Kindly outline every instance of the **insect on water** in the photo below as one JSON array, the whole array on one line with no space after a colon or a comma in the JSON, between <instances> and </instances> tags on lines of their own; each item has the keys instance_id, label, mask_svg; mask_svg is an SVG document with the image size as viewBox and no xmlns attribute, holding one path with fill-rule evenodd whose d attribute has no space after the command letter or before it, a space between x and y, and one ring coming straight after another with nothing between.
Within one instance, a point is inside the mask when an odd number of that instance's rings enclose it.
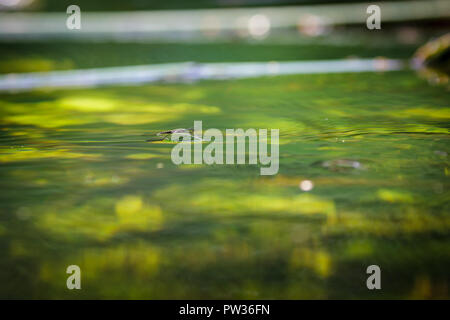
<instances>
[{"instance_id":1,"label":"insect on water","mask_svg":"<svg viewBox=\"0 0 450 320\"><path fill-rule=\"evenodd\" d=\"M202 139L194 135L194 129L192 128L187 129L181 128L177 128L179 129L174 129L160 132L156 133L156 136L150 139L146 140L146 142L154 142L166 140L170 140L170 138L172 134L176 134L180 136L184 135L193 139L194 140L200 141Z\"/></svg>"}]
</instances>

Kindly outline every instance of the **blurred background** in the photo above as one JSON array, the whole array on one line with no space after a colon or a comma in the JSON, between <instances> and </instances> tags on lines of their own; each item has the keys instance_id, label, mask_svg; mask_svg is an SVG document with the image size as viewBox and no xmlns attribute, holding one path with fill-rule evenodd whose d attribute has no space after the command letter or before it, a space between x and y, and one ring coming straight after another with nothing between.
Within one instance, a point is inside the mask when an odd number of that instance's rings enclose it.
<instances>
[{"instance_id":1,"label":"blurred background","mask_svg":"<svg viewBox=\"0 0 450 320\"><path fill-rule=\"evenodd\" d=\"M2 59L0 71L5 72L43 71L192 61L201 62L277 61L337 59L341 58L385 56L391 58L411 58L417 48L428 40L445 34L449 28L448 18L450 9L447 0L418 1L390 1L379 3L382 17L382 30L369 30L366 26L368 3L353 1L182 1L130 1L125 3L121 1L80 1L82 30L71 30L66 27L66 9L71 5L70 1L6 0L0 2L0 38L2 42ZM35 45L39 41L39 50L29 50L30 45Z\"/></svg>"},{"instance_id":2,"label":"blurred background","mask_svg":"<svg viewBox=\"0 0 450 320\"><path fill-rule=\"evenodd\" d=\"M326 0L260 0L124 1L0 0L0 284L0 298L88 299L211 299L430 299L449 298L450 243L449 172L449 88L450 2L446 0L414 0L374 2ZM192 127L194 120L203 120L203 128L272 128L280 130L280 169L277 176L260 176L256 165L174 165L169 158L173 143L146 141L160 131ZM382 291L366 289L366 268L375 263L382 269ZM66 289L66 267L75 263L82 269L81 290ZM81 10L81 30L66 28L68 5L78 5ZM369 30L366 25L370 3L381 8L381 29Z\"/></svg>"}]
</instances>

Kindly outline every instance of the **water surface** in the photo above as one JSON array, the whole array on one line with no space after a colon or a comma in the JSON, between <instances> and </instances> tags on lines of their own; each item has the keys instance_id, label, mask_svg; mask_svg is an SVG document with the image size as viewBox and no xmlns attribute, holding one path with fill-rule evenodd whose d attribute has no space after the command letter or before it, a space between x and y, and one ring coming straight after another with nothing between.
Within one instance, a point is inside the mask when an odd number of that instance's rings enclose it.
<instances>
[{"instance_id":1,"label":"water surface","mask_svg":"<svg viewBox=\"0 0 450 320\"><path fill-rule=\"evenodd\" d=\"M449 93L442 87L432 87L409 71L383 73L297 75L255 79L71 90L45 90L0 96L0 189L0 298L143 298L156 299L179 298L283 298L287 299L320 298L448 298L450 261L449 166ZM258 165L193 165L175 166L170 159L171 143L147 143L145 134L176 128L192 127L194 120L203 120L203 128L280 128L280 168L277 176L260 176ZM366 267L372 264L380 265L382 272L382 292L373 292L366 289ZM71 264L79 265L82 271L82 290L67 290L65 270ZM303 179L313 181L312 191L302 191L298 186Z\"/></svg>"}]
</instances>

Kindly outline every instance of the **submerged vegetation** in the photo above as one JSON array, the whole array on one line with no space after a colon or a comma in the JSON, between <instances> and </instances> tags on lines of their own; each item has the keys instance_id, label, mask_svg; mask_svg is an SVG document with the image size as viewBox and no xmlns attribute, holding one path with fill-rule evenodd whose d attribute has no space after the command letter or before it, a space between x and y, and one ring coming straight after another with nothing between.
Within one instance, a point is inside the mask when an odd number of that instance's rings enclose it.
<instances>
[{"instance_id":1,"label":"submerged vegetation","mask_svg":"<svg viewBox=\"0 0 450 320\"><path fill-rule=\"evenodd\" d=\"M412 72L401 72L289 76L221 82L208 81L192 84L105 88L55 91L47 90L0 96L0 249L0 297L5 298L421 298L448 298L450 258L449 158L449 93L441 87L431 87ZM194 120L202 120L204 128L280 128L280 166L278 176L260 176L258 166L216 165L174 165L170 159L171 142L146 143L146 134L190 126ZM381 265L383 294L367 290L365 269L370 264ZM67 290L65 269L72 264L79 265L82 271L82 290ZM302 191L298 185L306 178L315 184L311 191Z\"/></svg>"}]
</instances>

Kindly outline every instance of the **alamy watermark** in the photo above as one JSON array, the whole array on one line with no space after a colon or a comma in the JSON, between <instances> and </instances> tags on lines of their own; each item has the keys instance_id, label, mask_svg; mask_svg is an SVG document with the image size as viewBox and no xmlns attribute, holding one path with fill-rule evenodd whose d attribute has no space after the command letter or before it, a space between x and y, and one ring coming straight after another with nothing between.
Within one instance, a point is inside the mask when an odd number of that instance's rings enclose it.
<instances>
[{"instance_id":1,"label":"alamy watermark","mask_svg":"<svg viewBox=\"0 0 450 320\"><path fill-rule=\"evenodd\" d=\"M379 289L378 290L382 289L381 288L381 270L379 266L377 265L371 265L367 267L366 272L366 273L371 275L367 278L366 285L369 290Z\"/></svg>"},{"instance_id":2,"label":"alamy watermark","mask_svg":"<svg viewBox=\"0 0 450 320\"><path fill-rule=\"evenodd\" d=\"M192 135L187 129L181 129L170 131L171 136L171 140L178 143L173 148L171 154L172 162L177 165L184 164L245 164L248 157L248 164L258 164L258 160L261 166L260 171L260 175L274 175L278 173L279 167L279 129L270 129L270 155L268 151L269 138L267 129L248 129L245 131L242 129L225 129L225 138L221 130L211 128L202 133L202 121L194 121L194 129ZM246 141L248 141L248 148L246 148ZM203 142L210 142L205 146Z\"/></svg>"},{"instance_id":3,"label":"alamy watermark","mask_svg":"<svg viewBox=\"0 0 450 320\"><path fill-rule=\"evenodd\" d=\"M66 12L69 15L66 20L66 27L70 30L81 30L81 8L77 5L71 5L67 7ZM366 12L369 15L366 20L366 25L369 30L381 29L381 9L379 5L372 4L367 7ZM258 15L254 17L259 17L259 18L263 17L268 21L269 29L270 27L270 21L264 16L260 16ZM251 27L252 18L250 21L250 29ZM268 31L263 30L262 34Z\"/></svg>"},{"instance_id":4,"label":"alamy watermark","mask_svg":"<svg viewBox=\"0 0 450 320\"><path fill-rule=\"evenodd\" d=\"M381 10L379 6L377 5L369 5L366 10L366 14L370 14L367 19L366 21L366 25L369 30L380 29L381 29Z\"/></svg>"},{"instance_id":5,"label":"alamy watermark","mask_svg":"<svg viewBox=\"0 0 450 320\"><path fill-rule=\"evenodd\" d=\"M67 7L66 13L69 14L66 21L66 27L70 30L80 30L81 28L81 11L79 6L77 5L71 5Z\"/></svg>"},{"instance_id":6,"label":"alamy watermark","mask_svg":"<svg viewBox=\"0 0 450 320\"><path fill-rule=\"evenodd\" d=\"M66 272L68 274L72 274L67 278L66 285L69 290L77 289L81 289L81 270L79 266L77 265L71 265L67 267Z\"/></svg>"}]
</instances>

